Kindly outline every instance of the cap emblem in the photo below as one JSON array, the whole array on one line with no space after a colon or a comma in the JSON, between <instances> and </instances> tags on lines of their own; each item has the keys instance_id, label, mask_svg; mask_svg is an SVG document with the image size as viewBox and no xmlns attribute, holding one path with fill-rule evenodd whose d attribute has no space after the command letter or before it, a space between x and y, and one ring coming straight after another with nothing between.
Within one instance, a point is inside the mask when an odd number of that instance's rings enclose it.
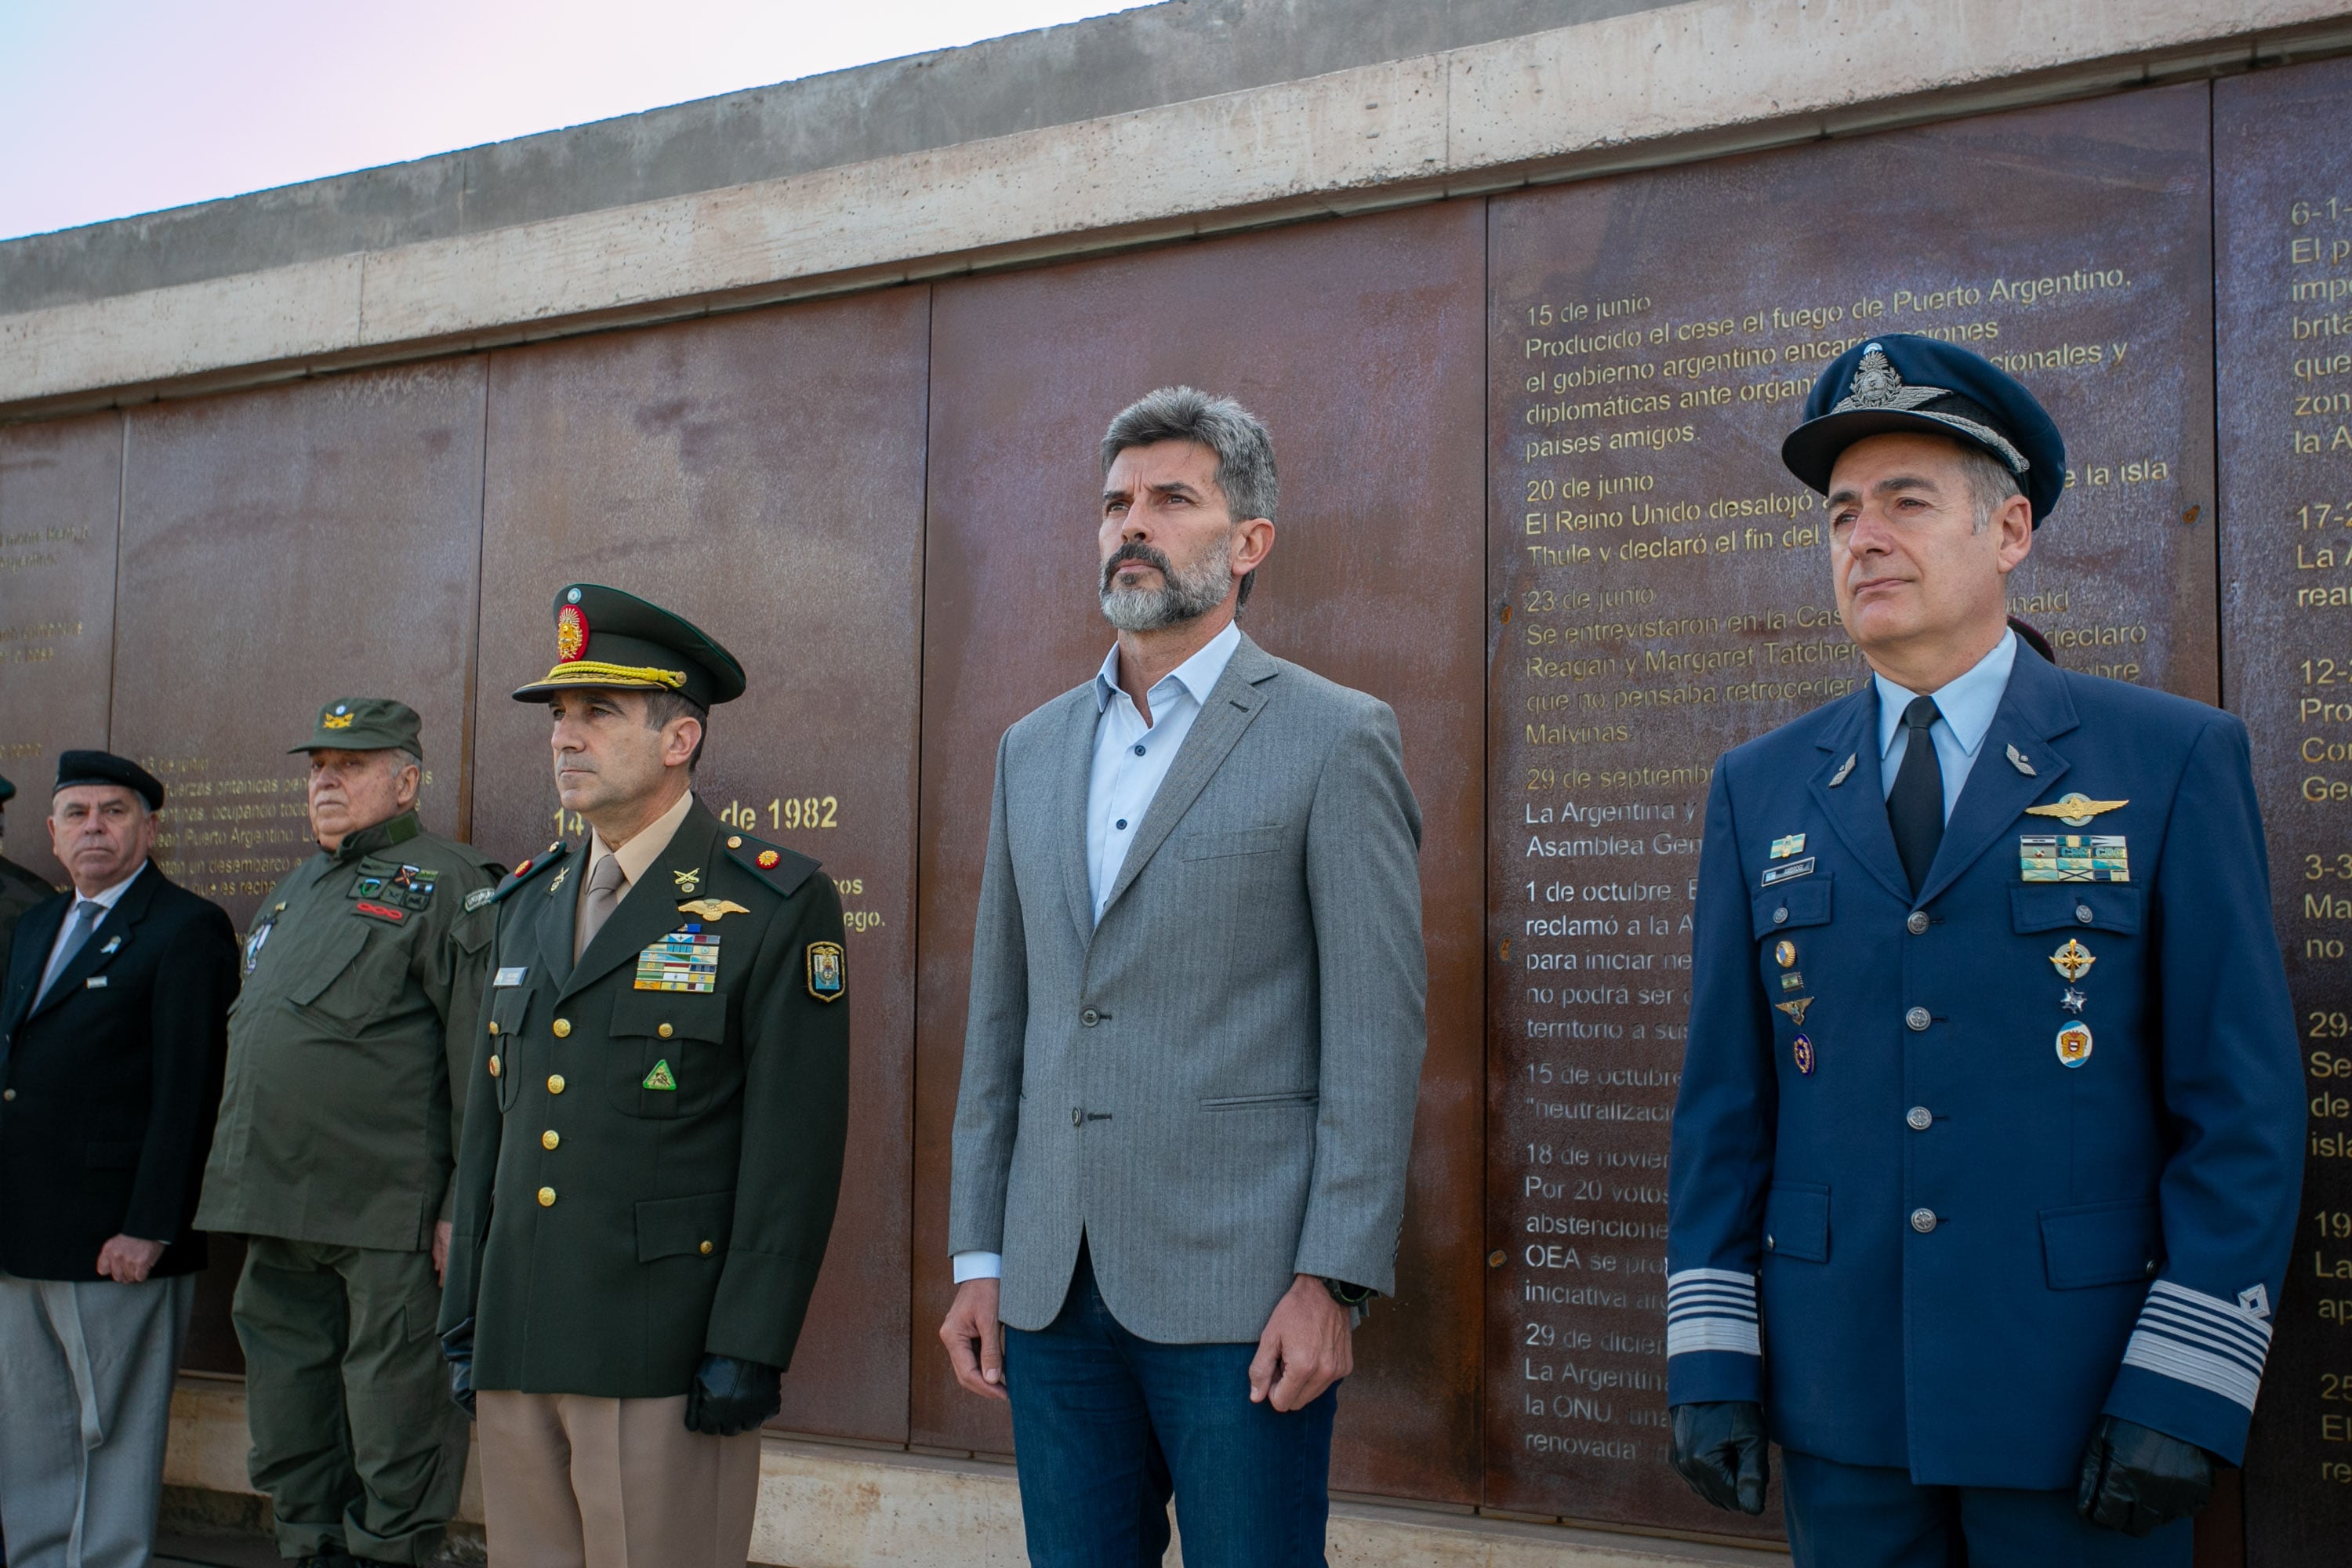
<instances>
[{"instance_id":1,"label":"cap emblem","mask_svg":"<svg viewBox=\"0 0 2352 1568\"><path fill-rule=\"evenodd\" d=\"M340 707L335 711L322 715L321 727L328 730L343 730L352 728L355 718Z\"/></svg>"},{"instance_id":2,"label":"cap emblem","mask_svg":"<svg viewBox=\"0 0 2352 1568\"><path fill-rule=\"evenodd\" d=\"M577 605L582 601L582 591L579 587L575 586L569 589L566 595L567 603Z\"/></svg>"},{"instance_id":3,"label":"cap emblem","mask_svg":"<svg viewBox=\"0 0 2352 1568\"><path fill-rule=\"evenodd\" d=\"M589 628L586 616L576 604L565 604L557 616L557 654L559 664L579 661L584 655L589 642Z\"/></svg>"},{"instance_id":4,"label":"cap emblem","mask_svg":"<svg viewBox=\"0 0 2352 1568\"><path fill-rule=\"evenodd\" d=\"M1832 407L1832 413L1886 408L1908 410L1952 394L1946 388L1907 386L1879 344L1874 342L1867 347L1853 374L1849 395Z\"/></svg>"}]
</instances>

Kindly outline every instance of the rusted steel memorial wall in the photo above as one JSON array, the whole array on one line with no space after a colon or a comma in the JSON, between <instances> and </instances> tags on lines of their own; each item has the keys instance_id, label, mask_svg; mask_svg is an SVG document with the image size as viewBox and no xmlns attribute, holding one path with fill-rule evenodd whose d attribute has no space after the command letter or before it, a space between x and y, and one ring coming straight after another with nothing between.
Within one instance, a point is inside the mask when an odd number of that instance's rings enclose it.
<instances>
[{"instance_id":1,"label":"rusted steel memorial wall","mask_svg":"<svg viewBox=\"0 0 2352 1568\"><path fill-rule=\"evenodd\" d=\"M823 858L850 912L857 1082L841 1218L780 1426L820 1436L987 1454L1011 1447L1003 1415L954 1391L933 1333L951 1290L943 1248L949 1133L994 739L1008 721L1088 676L1109 636L1092 608L1093 439L1117 405L1169 380L1229 389L1269 418L1283 458L1282 539L1244 623L1267 646L1394 705L1424 815L1432 1026L1396 1300L1370 1319L1342 1410L1335 1483L1349 1492L1719 1537L1778 1530L1701 1508L1664 1465L1663 1281L1666 1137L1686 1024L1692 887L1710 767L1721 750L1851 689L1865 671L1835 619L1820 504L1780 468L1777 444L1822 363L1874 332L1930 331L2009 365L2048 403L2069 441L2070 487L2013 592L2067 666L2230 705L2251 727L2312 1107L2305 1199L2250 1464L2199 1531L2202 1563L2337 1563L2352 1541L2352 67L2334 62L1085 261L0 429L0 767L21 785L6 852L55 875L40 834L42 788L59 748L101 742L146 759L169 783L166 867L242 920L306 847L298 767L282 753L328 694L396 694L425 715L426 819L514 862L561 833L540 724L505 693L543 666L549 595L570 577L610 580L676 605L745 658L752 693L718 714L699 787L716 810ZM234 1372L226 1264L207 1282L191 1364Z\"/></svg>"}]
</instances>

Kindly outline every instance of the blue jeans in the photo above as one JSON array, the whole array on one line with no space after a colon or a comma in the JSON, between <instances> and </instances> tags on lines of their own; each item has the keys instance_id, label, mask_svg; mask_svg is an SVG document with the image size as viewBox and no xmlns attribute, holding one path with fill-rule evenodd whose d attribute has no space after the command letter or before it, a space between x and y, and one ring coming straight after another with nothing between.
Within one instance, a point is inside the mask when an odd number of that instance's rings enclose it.
<instances>
[{"instance_id":1,"label":"blue jeans","mask_svg":"<svg viewBox=\"0 0 2352 1568\"><path fill-rule=\"evenodd\" d=\"M2074 1490L2042 1492L1915 1485L1906 1470L1845 1465L1793 1451L1783 1451L1785 1515L1796 1568L1958 1568L1965 1564L2031 1564L2037 1568L2189 1568L2194 1525L2183 1520L2139 1539L2085 1522L2075 1513Z\"/></svg>"},{"instance_id":2,"label":"blue jeans","mask_svg":"<svg viewBox=\"0 0 2352 1568\"><path fill-rule=\"evenodd\" d=\"M1140 1339L1118 1323L1102 1300L1083 1245L1070 1289L1057 1318L1045 1331L1005 1331L1005 1363L1029 1557L1035 1568L1158 1568L1170 1541L1166 1507L1174 1493L1186 1568L1305 1568L1323 1565L1329 1457L1337 1385L1300 1410L1284 1414L1249 1399L1248 1368L1257 1351L1254 1343L1163 1344Z\"/></svg>"}]
</instances>

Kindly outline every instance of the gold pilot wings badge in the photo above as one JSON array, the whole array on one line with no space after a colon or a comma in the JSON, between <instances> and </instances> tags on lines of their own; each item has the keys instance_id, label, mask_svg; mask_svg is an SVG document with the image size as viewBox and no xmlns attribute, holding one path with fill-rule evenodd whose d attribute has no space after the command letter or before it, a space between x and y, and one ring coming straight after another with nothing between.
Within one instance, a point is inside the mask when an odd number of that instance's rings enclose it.
<instances>
[{"instance_id":1,"label":"gold pilot wings badge","mask_svg":"<svg viewBox=\"0 0 2352 1568\"><path fill-rule=\"evenodd\" d=\"M2093 800L2077 792L2071 792L2056 802L2025 807L2027 815L2056 818L2067 826L2079 828L2086 826L2096 816L2128 805L2128 800Z\"/></svg>"},{"instance_id":2,"label":"gold pilot wings badge","mask_svg":"<svg viewBox=\"0 0 2352 1568\"><path fill-rule=\"evenodd\" d=\"M680 913L694 915L714 922L728 914L751 912L747 907L732 901L719 899L701 899L677 904Z\"/></svg>"}]
</instances>

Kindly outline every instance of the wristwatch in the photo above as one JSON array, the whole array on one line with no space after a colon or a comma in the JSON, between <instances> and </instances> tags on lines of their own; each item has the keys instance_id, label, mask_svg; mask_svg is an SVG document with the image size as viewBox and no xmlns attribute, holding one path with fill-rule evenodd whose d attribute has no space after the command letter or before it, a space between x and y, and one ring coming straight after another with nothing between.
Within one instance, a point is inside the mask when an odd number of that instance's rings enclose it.
<instances>
[{"instance_id":1,"label":"wristwatch","mask_svg":"<svg viewBox=\"0 0 2352 1568\"><path fill-rule=\"evenodd\" d=\"M1370 1289L1328 1277L1318 1277L1327 1290L1337 1302L1350 1309L1361 1308L1377 1293Z\"/></svg>"}]
</instances>

